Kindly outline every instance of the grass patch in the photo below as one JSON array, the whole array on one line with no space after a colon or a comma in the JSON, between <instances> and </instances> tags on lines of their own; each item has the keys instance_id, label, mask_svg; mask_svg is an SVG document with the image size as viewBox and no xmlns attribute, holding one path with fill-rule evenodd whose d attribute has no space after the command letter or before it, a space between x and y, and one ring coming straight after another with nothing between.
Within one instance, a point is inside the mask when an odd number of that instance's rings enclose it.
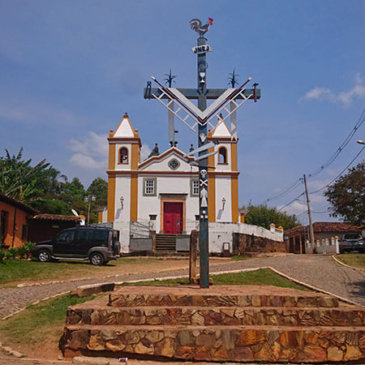
<instances>
[{"instance_id":1,"label":"grass patch","mask_svg":"<svg viewBox=\"0 0 365 365\"><path fill-rule=\"evenodd\" d=\"M37 345L52 339L58 341L62 333L66 316L66 311L68 306L88 301L95 298L95 295L81 298L67 294L62 296L45 301L38 304L29 306L23 311L1 322L0 323L0 333L13 344Z\"/></svg>"},{"instance_id":2,"label":"grass patch","mask_svg":"<svg viewBox=\"0 0 365 365\"><path fill-rule=\"evenodd\" d=\"M88 261L63 261L41 263L35 260L7 260L0 264L0 284L23 281L56 280L61 279L68 279L76 277L82 278L91 274L102 273L106 275L115 273L119 268L126 264L140 264L147 265L156 262L156 259L126 258L119 258L121 259L111 261L105 266L96 267L91 265Z\"/></svg>"},{"instance_id":3,"label":"grass patch","mask_svg":"<svg viewBox=\"0 0 365 365\"><path fill-rule=\"evenodd\" d=\"M354 267L365 269L365 254L357 254L353 253L355 254L344 254L336 255L336 258L340 261L347 265Z\"/></svg>"},{"instance_id":4,"label":"grass patch","mask_svg":"<svg viewBox=\"0 0 365 365\"><path fill-rule=\"evenodd\" d=\"M234 261L248 260L249 258L250 257L236 255L234 256L233 256L230 258Z\"/></svg>"},{"instance_id":5,"label":"grass patch","mask_svg":"<svg viewBox=\"0 0 365 365\"><path fill-rule=\"evenodd\" d=\"M269 269L258 269L260 270L228 274L210 275L213 279L215 285L271 285L275 286L303 290L308 290L307 288L285 278L277 274L273 271ZM138 285L149 286L162 285L169 286L186 285L190 283L186 277L181 279L159 280L137 282L139 283L126 283L122 285Z\"/></svg>"}]
</instances>

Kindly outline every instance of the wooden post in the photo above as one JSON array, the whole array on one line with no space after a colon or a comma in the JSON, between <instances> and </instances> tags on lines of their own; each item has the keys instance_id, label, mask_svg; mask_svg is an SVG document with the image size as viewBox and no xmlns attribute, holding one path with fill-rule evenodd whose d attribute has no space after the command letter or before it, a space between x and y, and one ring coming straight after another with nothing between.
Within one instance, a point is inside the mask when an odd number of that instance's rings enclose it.
<instances>
[{"instance_id":1,"label":"wooden post","mask_svg":"<svg viewBox=\"0 0 365 365\"><path fill-rule=\"evenodd\" d=\"M189 281L192 285L197 283L197 278L196 274L197 270L196 266L197 258L197 230L193 230L191 231L190 240L190 245L189 266Z\"/></svg>"}]
</instances>

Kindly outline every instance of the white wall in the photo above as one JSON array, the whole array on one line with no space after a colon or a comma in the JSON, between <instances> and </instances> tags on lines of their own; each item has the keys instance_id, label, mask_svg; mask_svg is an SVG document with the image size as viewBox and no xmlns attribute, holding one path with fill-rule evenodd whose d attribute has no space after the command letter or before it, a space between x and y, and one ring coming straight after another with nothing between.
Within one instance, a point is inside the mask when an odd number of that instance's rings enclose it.
<instances>
[{"instance_id":1,"label":"white wall","mask_svg":"<svg viewBox=\"0 0 365 365\"><path fill-rule=\"evenodd\" d=\"M115 153L115 170L120 171L127 170L131 170L131 144L127 142L128 143L119 142L121 143L114 143L116 144ZM119 149L123 147L124 147L128 149L128 164L119 164Z\"/></svg>"},{"instance_id":2,"label":"white wall","mask_svg":"<svg viewBox=\"0 0 365 365\"><path fill-rule=\"evenodd\" d=\"M131 183L130 176L126 175L127 176L116 176L116 180L115 203L115 221L122 222L130 222L130 187ZM123 204L123 208L122 210L120 199L123 196L124 199Z\"/></svg>"},{"instance_id":3,"label":"white wall","mask_svg":"<svg viewBox=\"0 0 365 365\"><path fill-rule=\"evenodd\" d=\"M221 253L223 248L223 242L230 242L230 249L232 252L232 233L240 233L265 238L279 242L283 242L283 233L278 231L272 232L262 227L240 223L220 223L217 222L213 223L209 223L209 252L214 253Z\"/></svg>"},{"instance_id":4,"label":"white wall","mask_svg":"<svg viewBox=\"0 0 365 365\"><path fill-rule=\"evenodd\" d=\"M161 176L157 176L156 180L157 182L157 191L156 196L143 196L143 184L144 178L150 177L150 175L143 176L141 173L138 180L138 220L149 220L149 215L153 214L157 215L156 220L156 231L160 232L161 206L161 198L160 194L177 194L177 197L185 198L186 210L186 221L195 221L195 215L198 214L199 201L198 197L191 197L190 192L191 176L182 176L178 177L174 175ZM179 195L181 194L187 194L185 195Z\"/></svg>"},{"instance_id":5,"label":"white wall","mask_svg":"<svg viewBox=\"0 0 365 365\"><path fill-rule=\"evenodd\" d=\"M114 221L113 225L113 229L118 230L120 231L119 241L121 245L121 253L127 253L129 252L130 232L130 223L128 222Z\"/></svg>"},{"instance_id":6,"label":"white wall","mask_svg":"<svg viewBox=\"0 0 365 365\"><path fill-rule=\"evenodd\" d=\"M220 176L216 176L215 182L216 200L216 222L232 222L231 194L231 180L229 176L228 177ZM225 198L226 201L223 210L222 207L223 207L222 198Z\"/></svg>"}]
</instances>

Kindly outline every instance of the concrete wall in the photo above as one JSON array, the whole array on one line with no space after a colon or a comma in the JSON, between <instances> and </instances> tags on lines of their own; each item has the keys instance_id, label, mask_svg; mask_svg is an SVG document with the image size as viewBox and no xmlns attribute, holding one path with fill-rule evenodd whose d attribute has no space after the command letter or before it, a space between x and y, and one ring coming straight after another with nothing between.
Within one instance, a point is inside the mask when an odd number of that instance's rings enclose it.
<instances>
[{"instance_id":1,"label":"concrete wall","mask_svg":"<svg viewBox=\"0 0 365 365\"><path fill-rule=\"evenodd\" d=\"M272 241L276 243L279 243L285 246L283 242L283 232L277 232L279 231L272 232L262 227L247 224L239 223L209 223L209 251L212 253L222 253L223 249L223 244L227 241L230 245L230 252L233 252L233 234L235 233L243 235L252 236Z\"/></svg>"}]
</instances>

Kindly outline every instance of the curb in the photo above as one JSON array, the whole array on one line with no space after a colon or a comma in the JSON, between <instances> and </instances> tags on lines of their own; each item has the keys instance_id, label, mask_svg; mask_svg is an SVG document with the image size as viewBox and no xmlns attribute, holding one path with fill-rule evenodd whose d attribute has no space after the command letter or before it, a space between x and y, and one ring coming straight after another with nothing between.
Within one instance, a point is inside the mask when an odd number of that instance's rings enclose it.
<instances>
[{"instance_id":1,"label":"curb","mask_svg":"<svg viewBox=\"0 0 365 365\"><path fill-rule=\"evenodd\" d=\"M352 266L346 264L342 262L338 259L334 256L336 255L332 255L331 257L334 261L343 266L354 270L365 271L365 269Z\"/></svg>"}]
</instances>

